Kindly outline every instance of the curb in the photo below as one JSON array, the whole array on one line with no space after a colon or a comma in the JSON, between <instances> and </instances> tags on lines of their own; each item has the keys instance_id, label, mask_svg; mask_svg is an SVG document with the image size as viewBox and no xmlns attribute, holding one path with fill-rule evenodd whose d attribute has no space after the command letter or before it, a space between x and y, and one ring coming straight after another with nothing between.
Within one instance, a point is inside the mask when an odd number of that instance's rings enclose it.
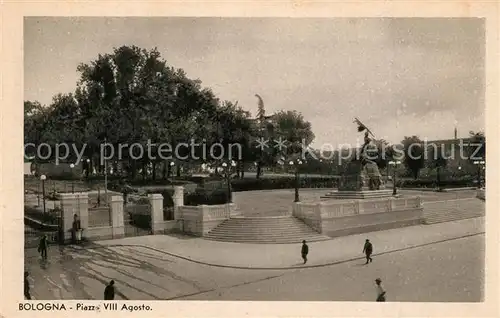
<instances>
[{"instance_id":1,"label":"curb","mask_svg":"<svg viewBox=\"0 0 500 318\"><path fill-rule=\"evenodd\" d=\"M198 264L221 268L226 268L250 270L291 270L313 268L324 267L365 259L365 257L357 257L336 261L321 264L301 266L268 267L255 267L247 266L227 265L210 263L193 259L183 256L151 247L139 244L123 244L101 245L97 245L88 248L94 249L110 247L140 247L156 251L157 252L188 261ZM485 234L485 232L478 232L478 233L463 235L442 240L400 248L379 253L373 255L383 255L392 253L431 245L475 236Z\"/></svg>"}]
</instances>

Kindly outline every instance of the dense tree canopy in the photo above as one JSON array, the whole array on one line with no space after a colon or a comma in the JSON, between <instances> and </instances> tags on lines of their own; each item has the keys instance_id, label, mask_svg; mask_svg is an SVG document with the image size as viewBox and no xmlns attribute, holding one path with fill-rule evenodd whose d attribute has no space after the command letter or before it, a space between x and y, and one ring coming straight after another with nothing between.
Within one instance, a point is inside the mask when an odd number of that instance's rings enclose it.
<instances>
[{"instance_id":1,"label":"dense tree canopy","mask_svg":"<svg viewBox=\"0 0 500 318\"><path fill-rule=\"evenodd\" d=\"M135 176L140 169L146 174L146 166L152 166L154 178L157 165L162 165L164 178L170 173L171 161L178 167L191 162L199 163L230 159L238 161L242 166L259 160L266 165L272 164L278 154L271 143L264 156L256 147L256 139L262 137L281 137L293 146L288 151L300 151L295 145L302 139L309 145L314 137L310 123L295 111L279 112L274 115L272 127L262 127L262 121L254 120L249 113L233 102L219 100L209 88L202 87L200 80L190 79L183 70L169 66L161 57L157 49L147 50L132 46L122 46L106 54L101 54L89 63L79 65L77 69L80 75L75 92L55 96L50 105L44 106L34 101L25 101L25 143L72 144L81 149L85 146L85 158L89 158L94 167L101 169L100 146L106 142L114 146L115 152L111 163L117 172L119 160L130 175ZM146 148L149 142L153 144L169 143L173 152L177 146L177 153L161 153L172 158L161 158L152 146L154 159L145 154L139 159L125 148L118 159L118 145L138 143ZM201 146L195 148L194 154L182 144L189 144L191 140L208 148L215 143L221 144L212 154L204 152ZM259 117L264 118L264 104L259 96ZM240 145L241 152L236 148L229 149L233 143ZM75 160L75 152L67 160Z\"/></svg>"}]
</instances>

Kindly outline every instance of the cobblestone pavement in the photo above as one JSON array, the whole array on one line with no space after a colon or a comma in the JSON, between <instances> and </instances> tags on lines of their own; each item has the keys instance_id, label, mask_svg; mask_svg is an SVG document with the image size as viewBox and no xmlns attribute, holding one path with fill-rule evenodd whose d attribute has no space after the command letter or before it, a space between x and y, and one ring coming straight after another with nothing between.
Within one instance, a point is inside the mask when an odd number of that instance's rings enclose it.
<instances>
[{"instance_id":1,"label":"cobblestone pavement","mask_svg":"<svg viewBox=\"0 0 500 318\"><path fill-rule=\"evenodd\" d=\"M373 279L381 277L388 294L388 301L478 301L482 300L484 277L484 235L470 237L387 254L374 257L373 263L365 266L360 259L335 265L316 268L266 271L262 270L243 270L202 265L169 256L161 252L141 247L106 247L77 249L51 250L48 262L41 262L36 255L27 256L26 265L32 276L32 294L37 300L60 299L102 299L105 283L114 278L118 293L117 299L150 300L182 299L187 300L304 300L373 301L375 292Z\"/></svg>"}]
</instances>

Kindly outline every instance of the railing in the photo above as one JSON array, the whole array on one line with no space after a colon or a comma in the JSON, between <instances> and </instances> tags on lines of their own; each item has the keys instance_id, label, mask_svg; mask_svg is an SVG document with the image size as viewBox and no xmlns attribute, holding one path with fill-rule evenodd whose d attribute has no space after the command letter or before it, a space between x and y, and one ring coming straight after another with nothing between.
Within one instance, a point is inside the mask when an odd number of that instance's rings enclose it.
<instances>
[{"instance_id":1,"label":"railing","mask_svg":"<svg viewBox=\"0 0 500 318\"><path fill-rule=\"evenodd\" d=\"M139 204L141 205L134 204L130 204L125 206L125 212L127 213L134 214L138 214L142 215L151 214L151 206L148 204Z\"/></svg>"},{"instance_id":2,"label":"railing","mask_svg":"<svg viewBox=\"0 0 500 318\"><path fill-rule=\"evenodd\" d=\"M206 220L217 220L226 219L230 218L230 205L226 204L222 205L202 206L199 207L204 210L203 211L203 219Z\"/></svg>"},{"instance_id":3,"label":"railing","mask_svg":"<svg viewBox=\"0 0 500 318\"><path fill-rule=\"evenodd\" d=\"M324 203L323 208L321 212L321 217L325 219L333 218L337 218L341 217L350 216L357 214L358 209L357 202L353 201L352 202L332 203Z\"/></svg>"},{"instance_id":4,"label":"railing","mask_svg":"<svg viewBox=\"0 0 500 318\"><path fill-rule=\"evenodd\" d=\"M90 208L88 211L88 226L91 227L98 227L111 226L111 209L108 207L100 207L98 208Z\"/></svg>"}]
</instances>

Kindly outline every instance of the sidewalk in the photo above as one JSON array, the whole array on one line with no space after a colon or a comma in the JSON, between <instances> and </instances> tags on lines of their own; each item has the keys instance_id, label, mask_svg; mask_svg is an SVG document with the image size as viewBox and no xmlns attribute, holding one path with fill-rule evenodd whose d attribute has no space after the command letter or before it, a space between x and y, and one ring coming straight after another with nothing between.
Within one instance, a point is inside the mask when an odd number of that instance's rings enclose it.
<instances>
[{"instance_id":1,"label":"sidewalk","mask_svg":"<svg viewBox=\"0 0 500 318\"><path fill-rule=\"evenodd\" d=\"M336 238L328 241L309 243L309 260L307 265L302 265L300 253L301 244L249 244L220 242L181 236L161 235L133 237L94 242L98 245L107 246L142 246L177 257L206 265L245 269L291 269L322 266L363 258L362 250L365 239L370 239L374 246L374 260L377 255L386 253L482 233L485 231L485 217L430 225L421 225Z\"/></svg>"}]
</instances>

